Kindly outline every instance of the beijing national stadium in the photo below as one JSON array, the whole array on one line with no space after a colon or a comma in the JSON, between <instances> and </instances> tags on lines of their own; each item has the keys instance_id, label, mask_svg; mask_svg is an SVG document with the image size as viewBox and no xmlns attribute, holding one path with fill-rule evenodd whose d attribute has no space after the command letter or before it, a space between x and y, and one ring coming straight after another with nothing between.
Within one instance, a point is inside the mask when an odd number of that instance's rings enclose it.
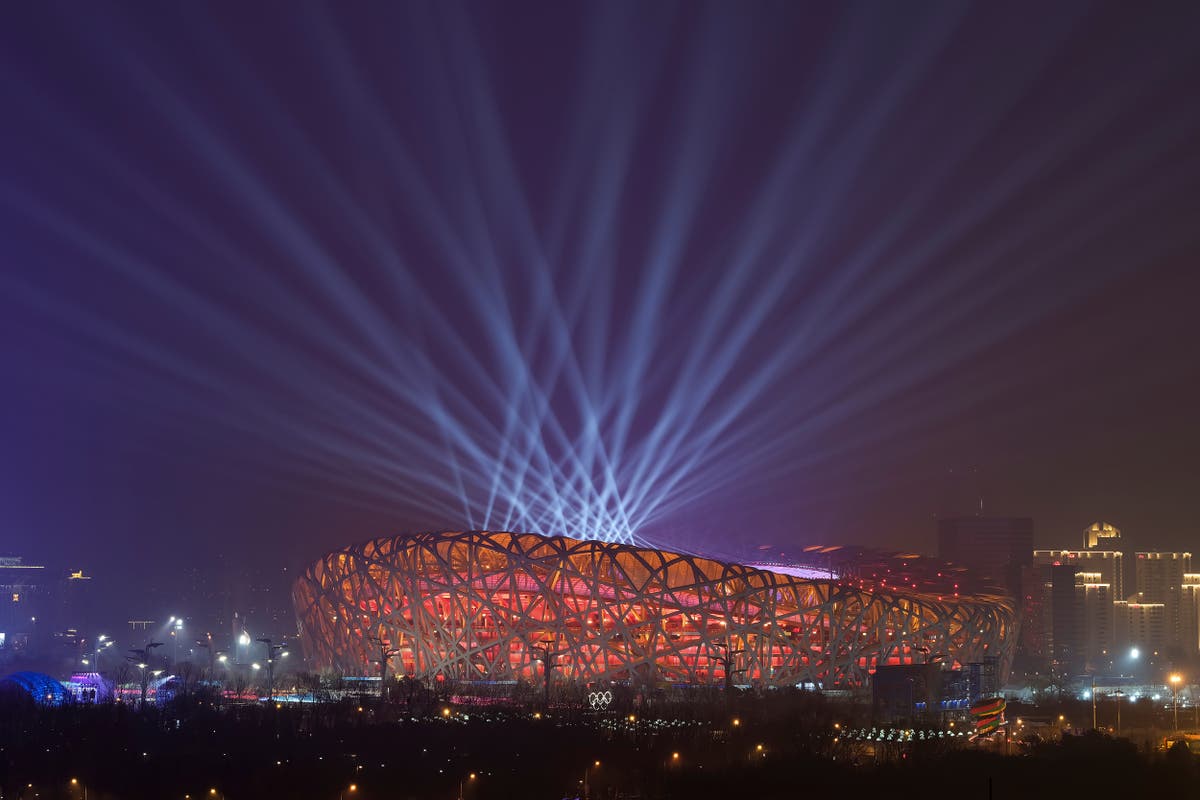
<instances>
[{"instance_id":1,"label":"beijing national stadium","mask_svg":"<svg viewBox=\"0 0 1200 800\"><path fill-rule=\"evenodd\" d=\"M558 680L585 683L608 681L644 684L802 686L851 689L865 686L877 666L940 662L954 666L994 659L1004 673L1011 662L1016 616L1012 601L998 592L969 588L964 579L915 556L819 552L839 559L837 573L784 565L744 565L625 544L518 533L474 532L427 533L375 539L334 551L309 566L293 587L304 649L317 667L358 675L377 671L381 645L393 653L392 670L422 679L472 681L540 681L548 659Z\"/></svg>"}]
</instances>

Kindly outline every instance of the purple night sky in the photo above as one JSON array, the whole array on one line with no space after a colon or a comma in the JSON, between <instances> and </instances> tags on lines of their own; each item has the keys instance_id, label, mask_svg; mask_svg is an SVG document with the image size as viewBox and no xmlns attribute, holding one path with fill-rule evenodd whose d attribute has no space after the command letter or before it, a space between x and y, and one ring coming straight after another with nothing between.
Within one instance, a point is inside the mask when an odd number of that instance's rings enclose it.
<instances>
[{"instance_id":1,"label":"purple night sky","mask_svg":"<svg viewBox=\"0 0 1200 800\"><path fill-rule=\"evenodd\" d=\"M4 386L0 424L0 552L80 565L121 585L155 561L163 573L235 557L251 565L296 567L335 545L397 531L491 526L622 536L737 556L763 544L860 543L933 551L935 515L977 511L1034 517L1039 545L1076 546L1083 526L1101 519L1123 528L1130 549L1196 547L1200 388L1195 308L1200 292L1200 12L1194 4L1034 4L312 3L196 4L29 3L8 7L0 34L0 242L0 349Z\"/></svg>"}]
</instances>

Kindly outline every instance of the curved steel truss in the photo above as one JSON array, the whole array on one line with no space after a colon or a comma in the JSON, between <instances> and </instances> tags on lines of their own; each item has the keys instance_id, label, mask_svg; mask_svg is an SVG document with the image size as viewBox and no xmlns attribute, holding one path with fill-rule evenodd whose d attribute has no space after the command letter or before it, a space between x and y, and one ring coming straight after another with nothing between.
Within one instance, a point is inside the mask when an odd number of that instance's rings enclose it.
<instances>
[{"instance_id":1,"label":"curved steel truss","mask_svg":"<svg viewBox=\"0 0 1200 800\"><path fill-rule=\"evenodd\" d=\"M693 556L606 542L492 532L444 532L376 539L333 552L311 565L293 587L304 647L317 666L359 673L372 671L382 645L396 652L391 667L400 674L468 680L541 680L543 658L562 679L580 681L610 680L703 684L724 682L728 668L732 682L777 685L861 686L878 664L912 663L938 657L961 664L997 656L1003 668L1009 662L1015 614L1007 598L987 596L940 598L914 592L857 588L843 581L811 580Z\"/></svg>"}]
</instances>

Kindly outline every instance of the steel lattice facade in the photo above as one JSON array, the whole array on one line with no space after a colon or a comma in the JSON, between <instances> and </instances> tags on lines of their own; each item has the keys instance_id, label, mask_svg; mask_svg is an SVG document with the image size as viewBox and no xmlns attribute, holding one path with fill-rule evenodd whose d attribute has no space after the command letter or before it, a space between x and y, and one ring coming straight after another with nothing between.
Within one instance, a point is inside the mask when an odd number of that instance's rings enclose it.
<instances>
[{"instance_id":1,"label":"steel lattice facade","mask_svg":"<svg viewBox=\"0 0 1200 800\"><path fill-rule=\"evenodd\" d=\"M606 542L492 532L444 532L375 539L331 553L311 565L293 587L304 650L317 666L361 674L374 672L380 641L399 651L390 665L396 673L462 680L541 680L540 653L550 650L558 679L586 682L608 680L654 683L719 684L725 681L725 664L731 661L736 683L846 687L863 686L877 664L913 663L942 654L948 662L968 663L996 656L1005 670L1011 658L1015 619L1012 601L998 596L964 596L944 599L901 589L863 589L846 581L805 579L699 557Z\"/></svg>"}]
</instances>

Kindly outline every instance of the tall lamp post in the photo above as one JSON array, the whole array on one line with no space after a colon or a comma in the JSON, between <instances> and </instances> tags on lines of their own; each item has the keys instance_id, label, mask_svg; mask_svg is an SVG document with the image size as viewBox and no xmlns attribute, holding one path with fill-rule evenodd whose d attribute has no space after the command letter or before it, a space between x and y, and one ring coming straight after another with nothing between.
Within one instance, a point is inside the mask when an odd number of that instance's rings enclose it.
<instances>
[{"instance_id":1,"label":"tall lamp post","mask_svg":"<svg viewBox=\"0 0 1200 800\"><path fill-rule=\"evenodd\" d=\"M173 667L178 663L178 641L183 629L183 617L171 616L168 622L169 629L169 635L172 639L173 651L173 659L172 663Z\"/></svg>"},{"instance_id":2,"label":"tall lamp post","mask_svg":"<svg viewBox=\"0 0 1200 800\"><path fill-rule=\"evenodd\" d=\"M459 787L458 800L464 800L464 783L476 780L478 774L474 773L470 773L465 780L460 779Z\"/></svg>"},{"instance_id":3,"label":"tall lamp post","mask_svg":"<svg viewBox=\"0 0 1200 800\"><path fill-rule=\"evenodd\" d=\"M215 661L217 654L213 645L211 632L209 632L204 639L197 639L195 642L196 646L203 649L208 653L209 679L212 680L215 673Z\"/></svg>"},{"instance_id":4,"label":"tall lamp post","mask_svg":"<svg viewBox=\"0 0 1200 800\"><path fill-rule=\"evenodd\" d=\"M1093 674L1091 678L1091 684L1090 695L1092 703L1093 719L1093 730L1097 730L1097 709L1095 685L1095 678Z\"/></svg>"},{"instance_id":5,"label":"tall lamp post","mask_svg":"<svg viewBox=\"0 0 1200 800\"><path fill-rule=\"evenodd\" d=\"M583 780L583 800L590 800L590 796L589 779L590 773L593 768L600 768L601 762L597 759L593 764L585 768Z\"/></svg>"},{"instance_id":6,"label":"tall lamp post","mask_svg":"<svg viewBox=\"0 0 1200 800\"><path fill-rule=\"evenodd\" d=\"M141 691L140 706L144 709L148 690L148 675L147 670L153 649L162 646L163 642L146 642L145 648L130 648L131 656L127 656L127 660L137 665L141 671L140 682L141 680Z\"/></svg>"},{"instance_id":7,"label":"tall lamp post","mask_svg":"<svg viewBox=\"0 0 1200 800\"><path fill-rule=\"evenodd\" d=\"M276 656L283 657L287 657L287 645L283 643L277 645L273 643L272 639L264 637L256 640L264 644L267 654L268 685L269 701L274 703L273 666Z\"/></svg>"},{"instance_id":8,"label":"tall lamp post","mask_svg":"<svg viewBox=\"0 0 1200 800\"><path fill-rule=\"evenodd\" d=\"M100 665L99 658L101 651L111 646L116 643L111 641L109 636L103 634L98 636L95 643L93 665L94 669L98 674L100 671Z\"/></svg>"},{"instance_id":9,"label":"tall lamp post","mask_svg":"<svg viewBox=\"0 0 1200 800\"><path fill-rule=\"evenodd\" d=\"M1178 688L1182 680L1181 674L1176 673L1169 676L1169 681L1172 687L1173 693L1173 704L1174 726L1175 733L1179 728L1178 721Z\"/></svg>"}]
</instances>

